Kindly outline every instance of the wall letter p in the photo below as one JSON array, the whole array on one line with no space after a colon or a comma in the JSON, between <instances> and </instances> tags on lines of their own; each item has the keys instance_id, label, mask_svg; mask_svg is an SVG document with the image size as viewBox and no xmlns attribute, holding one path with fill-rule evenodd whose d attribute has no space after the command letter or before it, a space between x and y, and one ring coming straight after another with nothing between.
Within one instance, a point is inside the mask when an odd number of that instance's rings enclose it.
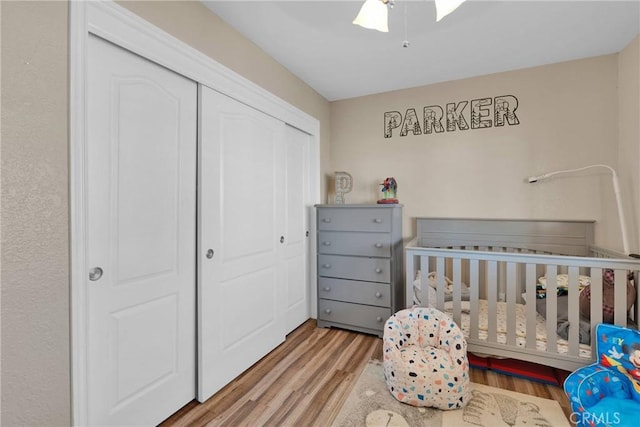
<instances>
[{"instance_id":1,"label":"wall letter p","mask_svg":"<svg viewBox=\"0 0 640 427\"><path fill-rule=\"evenodd\" d=\"M384 112L384 138L392 138L392 129L400 127L402 120L402 116L400 112L396 111L389 112Z\"/></svg>"}]
</instances>

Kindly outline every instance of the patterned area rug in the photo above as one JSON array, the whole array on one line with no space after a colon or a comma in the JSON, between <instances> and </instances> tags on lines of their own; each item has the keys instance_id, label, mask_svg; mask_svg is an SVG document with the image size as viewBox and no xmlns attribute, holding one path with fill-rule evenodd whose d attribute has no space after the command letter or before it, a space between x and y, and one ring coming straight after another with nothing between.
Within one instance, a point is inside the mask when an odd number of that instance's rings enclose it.
<instances>
[{"instance_id":1,"label":"patterned area rug","mask_svg":"<svg viewBox=\"0 0 640 427\"><path fill-rule=\"evenodd\" d=\"M473 397L465 408L452 411L445 411L429 408L418 408L398 402L386 389L381 362L370 361L355 385L333 424L334 427L412 427L425 426L429 427L472 426L493 427L523 425L546 427L570 426L559 404L554 401L473 383Z\"/></svg>"}]
</instances>

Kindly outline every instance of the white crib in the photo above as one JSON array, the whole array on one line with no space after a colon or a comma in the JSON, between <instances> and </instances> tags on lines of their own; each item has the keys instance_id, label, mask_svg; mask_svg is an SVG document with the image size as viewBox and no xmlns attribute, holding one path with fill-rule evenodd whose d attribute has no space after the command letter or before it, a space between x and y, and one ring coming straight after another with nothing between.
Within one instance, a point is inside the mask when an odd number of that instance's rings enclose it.
<instances>
[{"instance_id":1,"label":"white crib","mask_svg":"<svg viewBox=\"0 0 640 427\"><path fill-rule=\"evenodd\" d=\"M592 246L594 221L422 218L417 218L417 238L405 247L406 306L421 305L433 306L450 314L455 322L465 331L470 352L529 361L571 371L593 362L596 350L583 342L594 335L595 325L602 321L603 270L610 269L615 272L613 323L623 326L636 325L639 318L640 293L627 305L628 273L633 273L631 284L638 283L640 260L627 257L623 254ZM589 320L579 314L579 293L585 279L590 280L591 302ZM538 298L540 278L546 283L546 298ZM556 295L560 285L567 292L566 297ZM565 339L558 336L559 327L564 329ZM558 318L559 300L561 304L562 320Z\"/></svg>"}]
</instances>

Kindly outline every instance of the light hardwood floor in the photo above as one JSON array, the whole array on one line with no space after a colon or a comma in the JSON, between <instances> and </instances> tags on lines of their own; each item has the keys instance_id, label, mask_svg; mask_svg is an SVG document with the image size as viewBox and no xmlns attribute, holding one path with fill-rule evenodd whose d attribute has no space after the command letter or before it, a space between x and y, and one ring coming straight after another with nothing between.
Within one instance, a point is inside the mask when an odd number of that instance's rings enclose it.
<instances>
[{"instance_id":1,"label":"light hardwood floor","mask_svg":"<svg viewBox=\"0 0 640 427\"><path fill-rule=\"evenodd\" d=\"M317 328L315 320L309 320L287 336L285 342L275 349L235 380L202 404L192 401L160 425L164 427L198 426L328 426L337 415L350 390L369 359L382 359L382 340L374 336L337 329ZM569 402L561 388L529 381L482 370L470 369L471 381L479 383L558 401L568 418L570 413Z\"/></svg>"}]
</instances>

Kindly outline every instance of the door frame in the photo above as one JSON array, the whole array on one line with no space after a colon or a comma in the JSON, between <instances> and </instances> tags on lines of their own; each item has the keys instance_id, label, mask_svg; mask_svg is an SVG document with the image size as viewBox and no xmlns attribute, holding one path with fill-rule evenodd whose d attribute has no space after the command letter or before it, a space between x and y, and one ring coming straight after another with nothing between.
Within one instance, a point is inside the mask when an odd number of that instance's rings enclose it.
<instances>
[{"instance_id":1,"label":"door frame","mask_svg":"<svg viewBox=\"0 0 640 427\"><path fill-rule=\"evenodd\" d=\"M87 38L92 34L159 64L198 83L218 91L310 134L309 194L307 198L309 217L308 286L311 303L310 314L315 317L315 287L312 279L315 275L315 211L312 204L320 202L320 124L317 119L291 105L252 82L110 0L97 2L70 2L69 36L70 104L70 147L69 151L70 183L70 268L71 274L70 295L72 424L77 425L86 425L88 421L87 352L87 298L86 287L87 223L86 80Z\"/></svg>"}]
</instances>

